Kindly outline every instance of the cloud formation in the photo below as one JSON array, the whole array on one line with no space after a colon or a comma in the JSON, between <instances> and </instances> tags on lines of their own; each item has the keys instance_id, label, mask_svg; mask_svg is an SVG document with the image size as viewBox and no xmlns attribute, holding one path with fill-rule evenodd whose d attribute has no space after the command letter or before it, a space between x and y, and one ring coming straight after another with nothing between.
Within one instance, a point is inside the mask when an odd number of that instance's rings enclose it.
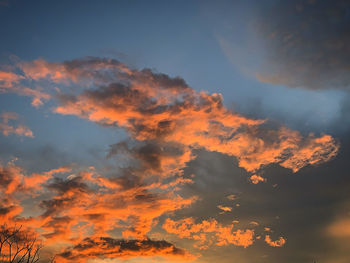
<instances>
[{"instance_id":1,"label":"cloud formation","mask_svg":"<svg viewBox=\"0 0 350 263\"><path fill-rule=\"evenodd\" d=\"M269 245L273 247L282 247L286 242L286 240L282 237L281 237L277 240L273 241L270 236L271 235L266 235L265 238L265 242Z\"/></svg>"},{"instance_id":2,"label":"cloud formation","mask_svg":"<svg viewBox=\"0 0 350 263\"><path fill-rule=\"evenodd\" d=\"M38 107L42 105L44 101L50 100L50 96L48 92L43 92L41 86L32 87L29 85L22 85L22 83L26 78L23 76L14 72L4 71L0 71L0 93L14 93L21 96L26 96L32 98L32 106Z\"/></svg>"},{"instance_id":3,"label":"cloud formation","mask_svg":"<svg viewBox=\"0 0 350 263\"><path fill-rule=\"evenodd\" d=\"M12 134L14 134L20 136L30 137L33 138L34 136L32 131L26 126L20 123L16 126L12 125L12 123L18 121L18 116L16 113L10 112L5 112L0 115L0 132L2 132L4 136L8 136Z\"/></svg>"},{"instance_id":4,"label":"cloud formation","mask_svg":"<svg viewBox=\"0 0 350 263\"><path fill-rule=\"evenodd\" d=\"M26 174L24 170L12 163L0 167L0 191L1 195L0 206L1 223L22 225L33 230L40 230L40 236L44 241L46 245L65 244L74 244L68 255L67 251L61 255L68 262L76 262L76 252L84 255L79 262L86 262L89 258L104 257L121 257L158 256L194 259L190 254L164 241L150 241L147 235L157 222L157 218L162 215L190 205L196 198L183 198L174 191L169 191L169 188L174 189L178 184L187 183L187 180L172 180L168 185L164 183L144 184L140 178L125 175L108 178L99 176L93 168L74 172L68 167L63 167L40 174ZM113 254L106 242L114 239L108 235L110 231L120 229L124 238L123 241L114 241ZM96 242L95 250L99 249L99 254L83 253L87 251L80 251L82 244L87 244L88 240ZM29 201L38 208L34 213L27 210L25 204ZM99 239L101 235L105 238ZM28 215L23 216L22 212ZM155 187L157 191L152 191ZM137 238L128 240L127 238Z\"/></svg>"},{"instance_id":5,"label":"cloud formation","mask_svg":"<svg viewBox=\"0 0 350 263\"><path fill-rule=\"evenodd\" d=\"M339 146L335 139L328 135L301 134L284 126L245 117L226 108L221 95L197 91L189 87L183 79L145 69L139 70L130 68L118 61L110 59L88 57L64 62L48 62L41 59L30 62L19 62L16 71L3 74L1 84L4 92L12 92L22 95L20 87L36 86L35 91L41 91L45 83L45 97L37 97L35 92L30 94L33 106L38 106L48 99L54 99L54 112L63 115L74 115L105 126L125 129L129 135L128 139L110 146L107 158L118 160L118 165L112 169L101 172L93 167L87 169L63 167L39 174L28 174L13 163L1 167L0 175L2 196L0 210L3 221L26 225L38 231L46 244L66 246L60 253L60 258L68 262L86 262L91 258L120 258L161 256L166 258L193 259L192 255L165 241L156 241L149 238L162 217L188 207L200 198L196 196L182 196L182 185L194 183L194 177L183 175L188 162L196 158L195 153L198 149L220 153L237 159L239 166L252 174L271 164L278 164L295 172L308 165L316 165L329 161L337 154ZM163 231L196 241L195 248L204 249L212 245L222 246L231 245L247 247L253 244L255 239L255 229L238 229L233 224L223 225L214 218L197 223L192 217L176 221L167 218L163 225ZM25 203L36 201L36 211L26 211ZM283 245L281 240L274 241L267 239L268 244L278 246ZM233 208L226 206L217 206L221 210L229 212ZM234 200L236 196L230 195L227 199Z\"/></svg>"},{"instance_id":6,"label":"cloud formation","mask_svg":"<svg viewBox=\"0 0 350 263\"><path fill-rule=\"evenodd\" d=\"M261 7L260 16L256 22L256 31L263 41L263 45L266 52L266 62L257 75L257 78L261 81L281 85L286 85L290 87L297 87L313 89L339 88L349 90L350 84L349 69L350 47L350 32L348 25L350 22L349 12L350 8L350 3L345 0L335 0L333 1L321 0L310 1L306 0L288 1L272 1L273 4Z\"/></svg>"},{"instance_id":7,"label":"cloud formation","mask_svg":"<svg viewBox=\"0 0 350 263\"><path fill-rule=\"evenodd\" d=\"M133 240L115 239L107 237L97 237L95 238L86 238L72 248L66 250L58 255L59 262L86 262L86 259L108 258L112 259L115 258L126 259L134 257L165 257L169 260L175 260L175 262L192 260L196 257L184 250L177 248L172 244L165 241L143 240Z\"/></svg>"},{"instance_id":8,"label":"cloud formation","mask_svg":"<svg viewBox=\"0 0 350 263\"><path fill-rule=\"evenodd\" d=\"M222 205L218 205L217 207L221 210L223 211L220 213L228 212L232 211L232 207L230 207Z\"/></svg>"},{"instance_id":9,"label":"cloud formation","mask_svg":"<svg viewBox=\"0 0 350 263\"><path fill-rule=\"evenodd\" d=\"M37 81L49 81L67 86L73 84L80 87L74 93L68 93L62 88L58 96L58 105L54 112L67 115L75 115L103 125L122 127L128 131L131 137L139 141L151 140L164 143L174 143L184 146L189 152L195 148L202 148L209 151L216 151L237 158L240 166L251 172L256 171L269 164L277 163L296 172L303 167L310 164L314 165L328 161L334 157L338 150L338 146L334 139L328 135L317 137L312 134L303 137L299 132L283 127L269 128L268 121L250 119L233 112L225 107L221 95L195 91L188 86L184 80L178 77L173 78L161 73L154 72L149 69L138 70L130 68L118 61L110 59L90 58L89 57L60 63L52 63L41 60L30 62L24 62L17 64L25 74L21 78Z\"/></svg>"},{"instance_id":10,"label":"cloud formation","mask_svg":"<svg viewBox=\"0 0 350 263\"><path fill-rule=\"evenodd\" d=\"M254 184L258 184L260 182L266 182L266 178L264 178L258 175L254 174L255 175L250 176L249 180Z\"/></svg>"},{"instance_id":11,"label":"cloud formation","mask_svg":"<svg viewBox=\"0 0 350 263\"><path fill-rule=\"evenodd\" d=\"M219 223L214 219L208 220L204 220L200 223L196 223L194 218L190 217L176 221L168 218L165 222L162 227L169 233L175 234L181 238L187 238L192 239L198 242L194 245L201 249L207 249L210 245L214 244L218 246L222 246L232 244L238 246L247 247L253 244L254 240L254 230L250 229L240 230L242 229L235 229L234 225L232 224L224 226Z\"/></svg>"}]
</instances>

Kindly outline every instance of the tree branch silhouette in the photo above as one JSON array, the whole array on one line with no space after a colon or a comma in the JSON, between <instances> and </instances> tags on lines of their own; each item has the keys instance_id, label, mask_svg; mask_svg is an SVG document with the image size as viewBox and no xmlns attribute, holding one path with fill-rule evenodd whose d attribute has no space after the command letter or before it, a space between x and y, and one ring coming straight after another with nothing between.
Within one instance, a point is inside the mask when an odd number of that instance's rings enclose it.
<instances>
[{"instance_id":1,"label":"tree branch silhouette","mask_svg":"<svg viewBox=\"0 0 350 263\"><path fill-rule=\"evenodd\" d=\"M20 225L19 227L15 226L10 227L6 225L0 225L0 263L37 263L40 259L40 251L43 246L37 239L34 234L33 234L28 231L22 230L22 227Z\"/></svg>"}]
</instances>

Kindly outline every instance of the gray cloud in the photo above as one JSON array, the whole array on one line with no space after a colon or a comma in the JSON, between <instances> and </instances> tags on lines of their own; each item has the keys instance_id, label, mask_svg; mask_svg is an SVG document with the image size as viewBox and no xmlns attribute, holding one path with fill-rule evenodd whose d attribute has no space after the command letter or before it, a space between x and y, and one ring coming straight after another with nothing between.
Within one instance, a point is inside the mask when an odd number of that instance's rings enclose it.
<instances>
[{"instance_id":1,"label":"gray cloud","mask_svg":"<svg viewBox=\"0 0 350 263\"><path fill-rule=\"evenodd\" d=\"M276 84L286 85L290 87L299 87L313 89L340 88L345 89L350 89L350 30L349 26L350 22L350 2L345 0L336 0L332 1L324 0L305 0L291 1L275 1L266 5L261 9L260 16L256 22L256 30L262 39L266 53L266 62L259 70L257 76L261 81Z\"/></svg>"},{"instance_id":2,"label":"gray cloud","mask_svg":"<svg viewBox=\"0 0 350 263\"><path fill-rule=\"evenodd\" d=\"M87 257L90 258L127 258L135 254L142 256L160 256L165 255L184 258L188 257L191 258L185 250L176 247L172 244L166 241L157 241L148 239L146 240L135 240L115 239L108 237L100 237L98 238L86 238L80 243L58 255L58 257L71 260L80 260Z\"/></svg>"}]
</instances>

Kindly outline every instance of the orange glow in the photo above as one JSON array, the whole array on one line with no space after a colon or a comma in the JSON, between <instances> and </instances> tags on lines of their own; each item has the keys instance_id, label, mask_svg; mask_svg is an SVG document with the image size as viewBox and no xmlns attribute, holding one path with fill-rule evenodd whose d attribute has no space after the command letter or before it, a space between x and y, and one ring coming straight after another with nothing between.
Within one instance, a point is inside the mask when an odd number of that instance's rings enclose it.
<instances>
[{"instance_id":1,"label":"orange glow","mask_svg":"<svg viewBox=\"0 0 350 263\"><path fill-rule=\"evenodd\" d=\"M214 219L208 220L204 220L200 223L195 223L195 220L192 218L186 218L178 221L174 221L168 218L163 225L163 227L167 232L172 233L177 235L181 238L188 238L200 241L195 245L202 248L207 248L213 243L211 242L216 242L216 245L221 246L232 244L238 246L247 247L253 244L254 240L254 231L250 229L243 230L239 229L235 230L233 224L227 226L223 226ZM213 238L208 234L214 234L216 241L213 241Z\"/></svg>"},{"instance_id":2,"label":"orange glow","mask_svg":"<svg viewBox=\"0 0 350 263\"><path fill-rule=\"evenodd\" d=\"M285 245L286 241L283 237L281 237L277 240L273 241L271 240L270 235L266 235L265 238L265 242L269 245L273 247L281 247Z\"/></svg>"}]
</instances>

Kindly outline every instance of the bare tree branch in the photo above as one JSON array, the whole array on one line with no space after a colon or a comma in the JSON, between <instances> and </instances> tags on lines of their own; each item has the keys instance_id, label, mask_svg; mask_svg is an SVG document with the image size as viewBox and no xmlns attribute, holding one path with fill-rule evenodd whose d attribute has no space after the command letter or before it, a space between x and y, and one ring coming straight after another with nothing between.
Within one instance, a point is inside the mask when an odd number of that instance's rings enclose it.
<instances>
[{"instance_id":1,"label":"bare tree branch","mask_svg":"<svg viewBox=\"0 0 350 263\"><path fill-rule=\"evenodd\" d=\"M19 227L9 227L6 225L0 225L0 263L37 263L40 259L40 251L43 246L38 241L34 235L27 231L21 230L21 226Z\"/></svg>"}]
</instances>

